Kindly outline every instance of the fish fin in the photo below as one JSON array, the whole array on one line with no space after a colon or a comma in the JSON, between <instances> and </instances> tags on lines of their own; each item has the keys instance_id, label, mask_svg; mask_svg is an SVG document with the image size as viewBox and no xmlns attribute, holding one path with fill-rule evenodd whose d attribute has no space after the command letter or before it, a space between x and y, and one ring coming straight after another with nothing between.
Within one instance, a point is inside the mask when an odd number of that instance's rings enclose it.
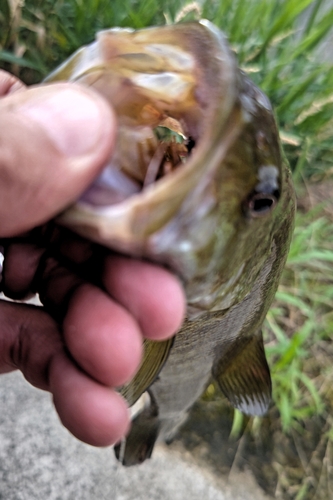
<instances>
[{"instance_id":1,"label":"fish fin","mask_svg":"<svg viewBox=\"0 0 333 500\"><path fill-rule=\"evenodd\" d=\"M173 344L174 338L172 338L165 341L158 342L145 339L144 342L144 351L143 360L138 371L132 380L121 388L120 392L131 407L154 381L157 377L168 357L171 348Z\"/></svg>"},{"instance_id":2,"label":"fish fin","mask_svg":"<svg viewBox=\"0 0 333 500\"><path fill-rule=\"evenodd\" d=\"M153 398L151 397L149 405L144 408L141 413L134 418L130 432L126 439L123 456L120 458L121 448L121 444L116 445L114 449L116 457L125 466L131 466L140 464L151 457L154 447L156 441L159 433L160 425L157 406Z\"/></svg>"},{"instance_id":3,"label":"fish fin","mask_svg":"<svg viewBox=\"0 0 333 500\"><path fill-rule=\"evenodd\" d=\"M263 415L268 409L271 398L271 380L270 373L265 354L261 331L251 338L244 339L241 343L237 342L230 351L216 362L213 368L213 376L217 381L222 391L233 406L248 415L259 416Z\"/></svg>"}]
</instances>

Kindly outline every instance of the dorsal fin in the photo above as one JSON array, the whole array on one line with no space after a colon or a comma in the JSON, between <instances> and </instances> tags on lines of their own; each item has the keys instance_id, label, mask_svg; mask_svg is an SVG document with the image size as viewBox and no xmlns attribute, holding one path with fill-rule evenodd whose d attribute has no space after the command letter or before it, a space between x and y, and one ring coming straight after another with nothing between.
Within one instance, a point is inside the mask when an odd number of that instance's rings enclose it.
<instances>
[{"instance_id":1,"label":"dorsal fin","mask_svg":"<svg viewBox=\"0 0 333 500\"><path fill-rule=\"evenodd\" d=\"M222 391L233 406L248 415L262 415L267 411L271 398L271 377L264 350L263 341L261 331L250 338L245 338L235 343L234 347L223 356L217 360L213 368L213 376L217 381Z\"/></svg>"},{"instance_id":2,"label":"dorsal fin","mask_svg":"<svg viewBox=\"0 0 333 500\"><path fill-rule=\"evenodd\" d=\"M173 344L174 338L158 342L144 339L144 351L143 360L137 373L131 381L120 389L120 392L131 407L150 386L155 380L167 359L171 348Z\"/></svg>"}]
</instances>

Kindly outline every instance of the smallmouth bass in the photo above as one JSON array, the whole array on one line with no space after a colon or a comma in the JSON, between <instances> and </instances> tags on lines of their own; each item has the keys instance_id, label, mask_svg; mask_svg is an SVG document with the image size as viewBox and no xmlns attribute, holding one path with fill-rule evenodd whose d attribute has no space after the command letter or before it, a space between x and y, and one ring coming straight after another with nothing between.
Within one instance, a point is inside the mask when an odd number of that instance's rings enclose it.
<instances>
[{"instance_id":1,"label":"smallmouth bass","mask_svg":"<svg viewBox=\"0 0 333 500\"><path fill-rule=\"evenodd\" d=\"M157 438L170 439L185 419L190 409L213 377L233 406L248 414L261 415L267 410L271 396L271 379L264 351L261 327L276 290L289 248L294 219L295 201L290 172L281 152L277 127L269 100L238 68L224 35L212 24L204 21L134 31L129 29L111 29L98 33L95 42L79 50L48 77L47 81L74 81L91 86L105 97L116 112L119 126L115 152L101 174L76 203L59 217L59 222L91 240L125 254L161 263L176 272L183 281L187 298L187 319L173 340L162 342L145 341L145 355L137 376L120 391L131 406L145 393L145 403L133 420L122 461L126 465L137 464L150 457Z\"/></svg>"}]
</instances>

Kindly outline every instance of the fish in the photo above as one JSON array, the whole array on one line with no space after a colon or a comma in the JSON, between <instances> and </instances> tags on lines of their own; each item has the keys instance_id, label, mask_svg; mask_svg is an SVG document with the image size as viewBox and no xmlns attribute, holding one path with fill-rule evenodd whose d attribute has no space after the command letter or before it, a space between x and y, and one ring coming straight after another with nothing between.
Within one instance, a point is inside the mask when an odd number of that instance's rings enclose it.
<instances>
[{"instance_id":1,"label":"fish","mask_svg":"<svg viewBox=\"0 0 333 500\"><path fill-rule=\"evenodd\" d=\"M46 82L69 81L89 86L101 94L116 113L118 126L115 151L100 174L75 204L59 215L58 222L86 238L123 254L161 264L178 275L184 286L187 303L186 320L173 339L160 342L145 340L143 361L133 380L119 389L131 407L143 402L133 418L124 453L116 446L116 455L125 466L136 465L150 458L157 440L171 440L186 419L192 406L214 379L232 406L249 415L264 415L270 405L272 384L263 344L262 325L274 297L287 256L294 225L295 197L291 174L280 144L278 129L270 100L240 69L226 37L211 21L202 21L138 29L113 28L99 32L94 42L80 49L48 76Z\"/></svg>"}]
</instances>

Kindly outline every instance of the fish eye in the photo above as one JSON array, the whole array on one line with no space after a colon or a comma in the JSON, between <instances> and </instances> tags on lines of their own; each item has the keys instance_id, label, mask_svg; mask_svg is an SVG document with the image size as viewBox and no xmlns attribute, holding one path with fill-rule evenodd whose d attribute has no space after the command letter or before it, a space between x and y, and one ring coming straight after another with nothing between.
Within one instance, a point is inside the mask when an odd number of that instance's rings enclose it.
<instances>
[{"instance_id":1,"label":"fish eye","mask_svg":"<svg viewBox=\"0 0 333 500\"><path fill-rule=\"evenodd\" d=\"M259 193L255 191L248 197L245 203L245 214L250 217L255 218L263 217L269 214L273 210L277 203L279 198L279 191L275 189L273 193Z\"/></svg>"}]
</instances>

